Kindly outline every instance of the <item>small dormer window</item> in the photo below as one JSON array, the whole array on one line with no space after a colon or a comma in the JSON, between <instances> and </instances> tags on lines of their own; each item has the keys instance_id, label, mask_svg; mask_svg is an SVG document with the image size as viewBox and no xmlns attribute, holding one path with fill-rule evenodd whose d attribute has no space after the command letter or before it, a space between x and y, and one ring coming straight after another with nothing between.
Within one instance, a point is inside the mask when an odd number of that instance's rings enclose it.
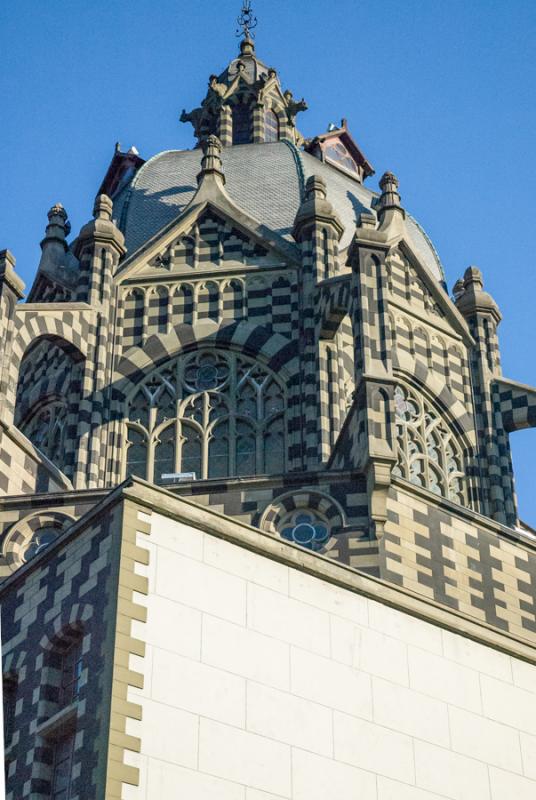
<instances>
[{"instance_id":1,"label":"small dormer window","mask_svg":"<svg viewBox=\"0 0 536 800\"><path fill-rule=\"evenodd\" d=\"M250 109L246 104L240 103L234 107L232 115L233 145L237 145L251 142L251 116Z\"/></svg>"},{"instance_id":2,"label":"small dormer window","mask_svg":"<svg viewBox=\"0 0 536 800\"><path fill-rule=\"evenodd\" d=\"M276 114L273 110L270 109L265 112L265 142L274 142L278 141L280 132L279 127L279 120Z\"/></svg>"},{"instance_id":3,"label":"small dormer window","mask_svg":"<svg viewBox=\"0 0 536 800\"><path fill-rule=\"evenodd\" d=\"M355 162L342 142L339 141L326 147L325 152L325 157L326 161L334 162L336 164L351 172L358 174L358 170Z\"/></svg>"}]
</instances>

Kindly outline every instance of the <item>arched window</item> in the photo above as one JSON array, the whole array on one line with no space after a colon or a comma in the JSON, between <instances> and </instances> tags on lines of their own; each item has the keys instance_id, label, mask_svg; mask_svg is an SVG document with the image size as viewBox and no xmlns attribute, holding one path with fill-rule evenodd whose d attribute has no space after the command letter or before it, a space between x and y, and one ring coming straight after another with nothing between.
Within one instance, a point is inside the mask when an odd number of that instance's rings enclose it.
<instances>
[{"instance_id":1,"label":"arched window","mask_svg":"<svg viewBox=\"0 0 536 800\"><path fill-rule=\"evenodd\" d=\"M280 132L279 120L276 114L273 110L269 109L265 111L264 119L265 125L265 142L274 142L279 140Z\"/></svg>"},{"instance_id":2,"label":"arched window","mask_svg":"<svg viewBox=\"0 0 536 800\"><path fill-rule=\"evenodd\" d=\"M157 483L166 482L162 475L176 473L195 473L196 479L283 472L285 467L286 438L285 433L285 392L280 380L262 365L242 355L213 349L202 349L192 354L182 355L147 377L132 395L127 405L128 447L126 454L126 473L145 477Z\"/></svg>"},{"instance_id":3,"label":"arched window","mask_svg":"<svg viewBox=\"0 0 536 800\"><path fill-rule=\"evenodd\" d=\"M282 472L284 469L285 454L284 453L284 438L283 418L280 416L275 419L267 426L263 444L264 456L264 472L269 474Z\"/></svg>"},{"instance_id":4,"label":"arched window","mask_svg":"<svg viewBox=\"0 0 536 800\"><path fill-rule=\"evenodd\" d=\"M67 411L66 403L62 400L52 400L44 405L26 421L20 425L20 429L29 440L46 456L60 468L64 462L64 449L66 429Z\"/></svg>"},{"instance_id":5,"label":"arched window","mask_svg":"<svg viewBox=\"0 0 536 800\"><path fill-rule=\"evenodd\" d=\"M428 489L457 503L466 504L465 474L463 468L463 456L454 434L431 403L407 387L398 385L395 389L395 413L398 463L393 470L393 474L404 478L414 484Z\"/></svg>"},{"instance_id":6,"label":"arched window","mask_svg":"<svg viewBox=\"0 0 536 800\"><path fill-rule=\"evenodd\" d=\"M55 674L53 690L59 711L78 702L83 684L84 670L84 657L82 651L82 635L78 633L58 641L48 655L48 666ZM51 776L51 790L50 797L56 800L65 800L72 796L72 784L75 779L73 764L73 757L76 734L76 717L71 717L53 733L45 733L45 745L50 752Z\"/></svg>"},{"instance_id":7,"label":"arched window","mask_svg":"<svg viewBox=\"0 0 536 800\"><path fill-rule=\"evenodd\" d=\"M251 112L249 106L244 103L238 103L233 109L232 115L233 145L237 145L251 142Z\"/></svg>"},{"instance_id":8,"label":"arched window","mask_svg":"<svg viewBox=\"0 0 536 800\"><path fill-rule=\"evenodd\" d=\"M175 426L173 422L172 424L166 427L160 435L159 440L155 445L154 458L154 473L153 482L158 483L165 479L162 476L171 474L175 472Z\"/></svg>"},{"instance_id":9,"label":"arched window","mask_svg":"<svg viewBox=\"0 0 536 800\"><path fill-rule=\"evenodd\" d=\"M181 472L192 473L198 478L202 476L202 443L201 432L190 425L182 424Z\"/></svg>"},{"instance_id":10,"label":"arched window","mask_svg":"<svg viewBox=\"0 0 536 800\"><path fill-rule=\"evenodd\" d=\"M64 643L62 648L57 647L57 653L59 656L59 669L60 673L59 694L58 701L61 708L69 705L79 699L82 682L83 663L82 646L82 636L76 636L73 640L68 643Z\"/></svg>"},{"instance_id":11,"label":"arched window","mask_svg":"<svg viewBox=\"0 0 536 800\"><path fill-rule=\"evenodd\" d=\"M236 446L236 473L239 475L251 475L256 473L256 459L257 445L255 431L254 427L241 419L237 425L237 432L235 444Z\"/></svg>"},{"instance_id":12,"label":"arched window","mask_svg":"<svg viewBox=\"0 0 536 800\"><path fill-rule=\"evenodd\" d=\"M146 478L147 468L147 448L145 438L143 434L133 428L129 428L128 433L127 455L126 462L126 471L127 475L135 475L139 477Z\"/></svg>"},{"instance_id":13,"label":"arched window","mask_svg":"<svg viewBox=\"0 0 536 800\"><path fill-rule=\"evenodd\" d=\"M208 445L208 478L224 477L230 474L229 465L229 424L228 420L224 420L212 428Z\"/></svg>"}]
</instances>

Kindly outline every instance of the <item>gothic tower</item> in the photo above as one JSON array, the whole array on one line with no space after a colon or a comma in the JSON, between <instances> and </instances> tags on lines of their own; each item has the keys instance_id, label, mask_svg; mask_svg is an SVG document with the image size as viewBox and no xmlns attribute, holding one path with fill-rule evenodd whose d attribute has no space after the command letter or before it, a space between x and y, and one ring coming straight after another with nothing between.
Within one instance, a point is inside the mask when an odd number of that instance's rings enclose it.
<instances>
[{"instance_id":1,"label":"gothic tower","mask_svg":"<svg viewBox=\"0 0 536 800\"><path fill-rule=\"evenodd\" d=\"M308 139L296 127L308 105L283 86L278 72L259 59L251 32L251 10L246 2L244 35L237 55L219 75L210 75L202 104L179 118L193 126L194 148L161 152L148 158L117 148L96 195L93 218L72 237L66 210L58 203L50 209L36 277L25 301L12 254L0 252L1 391L0 446L0 576L5 582L6 672L36 704L36 724L46 743L34 743L35 726L19 726L18 740L35 760L11 753L7 797L21 797L16 787L30 786L24 797L75 797L51 793L59 740L54 714L68 731L80 730L62 708L77 702L85 684L70 684L68 703L58 693L59 669L82 672L83 654L90 652L93 666L120 641L123 648L112 673L123 687L110 695L111 750L100 750L92 717L91 758L87 751L72 782L106 774L106 798L120 798L121 780L136 786L140 767L123 762L123 750L138 747L123 717L138 714L128 689L137 683L128 657L144 658L125 618L136 611L134 595L148 593L150 574L131 565L149 562L139 546L150 513L187 508L201 530L242 530L249 551L270 547L271 559L293 558L312 574L320 562L341 586L352 568L369 595L381 584L389 605L397 597L416 597L410 614L426 616L422 603L520 641L519 648L535 647L536 555L533 532L518 519L509 443L511 432L536 425L536 390L501 376L497 329L502 317L477 268L470 266L449 296L442 264L432 242L403 203L397 178L386 170L374 188L374 170L349 131L347 122ZM116 628L91 628L91 620L108 612L113 597ZM42 570L35 607L20 582ZM46 672L45 690L33 675L26 650ZM71 541L65 581L58 553ZM17 591L27 605L22 628L14 598ZM110 541L123 541L112 561L106 561ZM136 524L127 503L136 502ZM115 579L125 592L109 590ZM96 695L106 694L102 677Z\"/></svg>"}]
</instances>

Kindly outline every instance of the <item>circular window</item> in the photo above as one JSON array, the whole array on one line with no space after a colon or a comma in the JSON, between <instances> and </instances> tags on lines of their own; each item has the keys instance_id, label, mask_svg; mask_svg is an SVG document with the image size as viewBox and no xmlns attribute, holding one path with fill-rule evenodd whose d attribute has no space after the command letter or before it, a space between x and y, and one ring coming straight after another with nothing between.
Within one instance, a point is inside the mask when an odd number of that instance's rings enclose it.
<instances>
[{"instance_id":1,"label":"circular window","mask_svg":"<svg viewBox=\"0 0 536 800\"><path fill-rule=\"evenodd\" d=\"M44 527L35 531L22 555L23 561L27 562L41 552L53 542L57 538L59 531L57 528L51 527Z\"/></svg>"},{"instance_id":2,"label":"circular window","mask_svg":"<svg viewBox=\"0 0 536 800\"><path fill-rule=\"evenodd\" d=\"M229 375L229 366L227 360L219 354L207 353L200 353L191 358L187 364L185 371L185 382L195 391L204 391L221 387L226 381Z\"/></svg>"},{"instance_id":3,"label":"circular window","mask_svg":"<svg viewBox=\"0 0 536 800\"><path fill-rule=\"evenodd\" d=\"M282 524L280 535L286 539L307 548L315 551L320 550L330 537L328 525L311 511L299 511L294 513Z\"/></svg>"}]
</instances>

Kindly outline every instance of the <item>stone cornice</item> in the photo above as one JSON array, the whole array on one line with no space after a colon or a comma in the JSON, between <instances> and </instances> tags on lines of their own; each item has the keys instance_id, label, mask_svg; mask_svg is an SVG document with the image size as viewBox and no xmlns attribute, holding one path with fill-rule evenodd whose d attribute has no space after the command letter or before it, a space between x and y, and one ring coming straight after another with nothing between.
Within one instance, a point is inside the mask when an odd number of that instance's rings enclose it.
<instances>
[{"instance_id":1,"label":"stone cornice","mask_svg":"<svg viewBox=\"0 0 536 800\"><path fill-rule=\"evenodd\" d=\"M350 567L318 554L310 552L296 545L199 505L189 499L179 498L168 491L154 486L138 478L130 478L114 490L61 536L45 551L6 580L0 588L0 598L25 578L30 571L43 567L66 542L75 538L118 503L129 500L144 508L190 525L200 530L330 583L446 629L536 665L536 646L527 641L401 587L394 586L380 579L361 573ZM473 512L466 512L474 522L496 530L500 528L503 533L508 531ZM463 510L448 503L450 512L454 508L463 514Z\"/></svg>"}]
</instances>

